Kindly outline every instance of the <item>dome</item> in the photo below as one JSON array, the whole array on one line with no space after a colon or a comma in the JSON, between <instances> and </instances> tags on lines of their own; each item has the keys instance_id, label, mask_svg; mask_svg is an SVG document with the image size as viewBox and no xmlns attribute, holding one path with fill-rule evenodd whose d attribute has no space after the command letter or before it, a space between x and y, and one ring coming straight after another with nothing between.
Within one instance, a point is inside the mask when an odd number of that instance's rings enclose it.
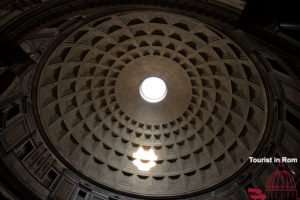
<instances>
[{"instance_id":1,"label":"dome","mask_svg":"<svg viewBox=\"0 0 300 200\"><path fill-rule=\"evenodd\" d=\"M37 109L45 134L53 148L61 157L61 161L86 179L119 191L135 194L160 197L180 195L203 191L227 180L241 168L260 143L264 133L268 116L266 91L260 74L255 65L243 50L229 37L215 28L196 19L174 13L151 10L149 11L129 11L96 18L78 28L57 45L40 69L37 75ZM163 100L155 103L150 103L141 98L139 89L144 80L150 77L158 77L164 81L167 92Z\"/></svg>"},{"instance_id":2,"label":"dome","mask_svg":"<svg viewBox=\"0 0 300 200\"><path fill-rule=\"evenodd\" d=\"M0 199L61 200L199 200L248 200L252 198L263 198L293 200L298 196L292 174L296 177L300 172L295 163L299 154L300 128L300 115L299 58L300 39L296 29L297 7L290 2L280 3L257 0L146 0L142 1L132 0L39 0L13 1L5 0L0 2L0 155ZM260 160L269 161L272 155L284 155L292 171L278 168L265 187L259 187L270 175L273 164L252 162ZM276 16L280 5L280 19Z\"/></svg>"},{"instance_id":3,"label":"dome","mask_svg":"<svg viewBox=\"0 0 300 200\"><path fill-rule=\"evenodd\" d=\"M296 184L293 176L290 172L284 169L276 169L272 174L267 183L267 187L266 188L268 200L297 200L298 195L297 192Z\"/></svg>"}]
</instances>

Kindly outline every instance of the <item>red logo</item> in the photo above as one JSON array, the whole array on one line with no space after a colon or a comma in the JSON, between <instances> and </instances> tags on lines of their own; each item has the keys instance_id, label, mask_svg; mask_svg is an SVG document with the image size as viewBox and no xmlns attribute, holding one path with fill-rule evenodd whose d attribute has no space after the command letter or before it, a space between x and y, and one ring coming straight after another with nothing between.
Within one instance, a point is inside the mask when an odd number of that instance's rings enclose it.
<instances>
[{"instance_id":1,"label":"red logo","mask_svg":"<svg viewBox=\"0 0 300 200\"><path fill-rule=\"evenodd\" d=\"M298 198L298 193L295 180L293 175L290 171L286 169L281 165L274 171L268 180L266 185L266 189L265 193L262 189L257 187L253 188L248 188L247 193L248 191L248 194L249 200L300 200L300 198Z\"/></svg>"}]
</instances>

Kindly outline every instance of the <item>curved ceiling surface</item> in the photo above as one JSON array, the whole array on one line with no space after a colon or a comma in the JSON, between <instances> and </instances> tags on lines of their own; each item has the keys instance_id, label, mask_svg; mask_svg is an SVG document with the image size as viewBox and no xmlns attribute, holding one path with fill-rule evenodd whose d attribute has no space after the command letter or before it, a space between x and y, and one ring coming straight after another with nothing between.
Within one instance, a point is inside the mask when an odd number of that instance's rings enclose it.
<instances>
[{"instance_id":1,"label":"curved ceiling surface","mask_svg":"<svg viewBox=\"0 0 300 200\"><path fill-rule=\"evenodd\" d=\"M61 156L80 173L101 184L117 190L141 195L162 196L174 196L204 190L224 181L240 169L255 150L263 137L267 121L267 96L262 79L255 65L238 45L223 33L196 19L181 15L160 11L142 11L124 12L98 18L77 29L56 47L41 70L37 87L37 106L43 128L49 140ZM144 101L139 94L139 87L144 79L155 76L164 80L168 89L167 95L163 101L154 104ZM146 171L140 168L136 163L143 165L152 164Z\"/></svg>"}]
</instances>

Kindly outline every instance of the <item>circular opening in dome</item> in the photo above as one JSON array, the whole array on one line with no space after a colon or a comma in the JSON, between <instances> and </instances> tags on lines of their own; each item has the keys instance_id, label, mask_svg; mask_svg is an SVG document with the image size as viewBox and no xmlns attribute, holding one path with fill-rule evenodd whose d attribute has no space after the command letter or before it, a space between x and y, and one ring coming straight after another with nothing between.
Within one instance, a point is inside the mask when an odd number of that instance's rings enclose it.
<instances>
[{"instance_id":1,"label":"circular opening in dome","mask_svg":"<svg viewBox=\"0 0 300 200\"><path fill-rule=\"evenodd\" d=\"M167 87L165 83L161 78L155 77L148 77L150 78L146 78L141 84L139 90L141 97L146 101L150 103L157 103L161 101L166 97L167 93Z\"/></svg>"}]
</instances>

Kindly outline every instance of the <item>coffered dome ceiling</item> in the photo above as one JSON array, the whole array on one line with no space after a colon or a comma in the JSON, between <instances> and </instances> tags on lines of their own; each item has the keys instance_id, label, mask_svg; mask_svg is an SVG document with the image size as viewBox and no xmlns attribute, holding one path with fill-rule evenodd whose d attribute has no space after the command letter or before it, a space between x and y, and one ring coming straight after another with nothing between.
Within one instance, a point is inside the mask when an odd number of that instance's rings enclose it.
<instances>
[{"instance_id":1,"label":"coffered dome ceiling","mask_svg":"<svg viewBox=\"0 0 300 200\"><path fill-rule=\"evenodd\" d=\"M263 136L267 122L267 104L266 91L261 77L253 62L239 46L222 32L194 18L160 11L143 10L123 12L95 19L75 31L59 44L37 74L37 106L43 128L50 143L61 156L63 162L68 164L84 177L116 190L142 195L161 196L171 196L197 192L214 186L223 182L236 173L244 165L248 158L257 148ZM168 91L166 98L162 101L154 104L144 101L139 94L139 87L143 80L153 76L158 77L165 81ZM141 163L156 162L149 171L141 170L133 163L138 158L133 155L140 149L153 152L158 159L152 160L140 157Z\"/></svg>"}]
</instances>

